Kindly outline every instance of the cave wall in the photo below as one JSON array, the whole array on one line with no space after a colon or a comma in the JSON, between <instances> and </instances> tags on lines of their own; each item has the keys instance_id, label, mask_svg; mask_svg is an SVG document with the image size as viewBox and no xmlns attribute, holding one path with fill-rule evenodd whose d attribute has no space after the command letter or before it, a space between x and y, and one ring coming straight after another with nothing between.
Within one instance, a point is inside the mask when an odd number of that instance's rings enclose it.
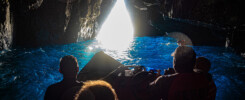
<instances>
[{"instance_id":1,"label":"cave wall","mask_svg":"<svg viewBox=\"0 0 245 100\"><path fill-rule=\"evenodd\" d=\"M116 0L1 0L0 5L1 10L0 11L0 49L6 49L12 46L34 47L39 46L46 45L71 43L92 38L96 36L103 22L110 11ZM242 39L245 38L243 34L245 25L243 12L244 6L243 0L168 0L125 0L133 22L136 36L146 36L166 35L166 32L170 33L173 32L182 32L192 39L193 45L205 45L222 46L233 47L239 52L245 52L245 41Z\"/></svg>"},{"instance_id":2,"label":"cave wall","mask_svg":"<svg viewBox=\"0 0 245 100\"><path fill-rule=\"evenodd\" d=\"M116 0L1 0L0 6L1 8L1 23L0 46L0 50L10 46L17 47L19 46L24 47L36 47L45 45L60 44L72 43L76 42L80 40L85 40L93 38L97 33L103 21L110 11L110 7L111 8Z\"/></svg>"},{"instance_id":3,"label":"cave wall","mask_svg":"<svg viewBox=\"0 0 245 100\"><path fill-rule=\"evenodd\" d=\"M128 4L128 7L131 11L131 16L134 22L135 31L135 35L137 36L154 35L152 36L161 35L166 35L166 32L170 33L173 32L181 32L190 37L194 45L200 45L223 46L232 47L240 53L245 51L245 40L244 42L245 35L243 35L245 28L245 24L243 10L245 8L243 0L126 0Z\"/></svg>"},{"instance_id":4,"label":"cave wall","mask_svg":"<svg viewBox=\"0 0 245 100\"><path fill-rule=\"evenodd\" d=\"M206 23L211 24L218 26L226 27L243 26L245 22L244 17L245 17L242 10L245 9L244 3L243 0L126 0L129 6L128 6L131 11L132 18L136 20L136 24L141 22L141 24L145 24L160 23L164 21L163 17L172 18L179 18L184 19L193 20Z\"/></svg>"},{"instance_id":5,"label":"cave wall","mask_svg":"<svg viewBox=\"0 0 245 100\"><path fill-rule=\"evenodd\" d=\"M10 5L8 1L9 0L0 0L0 50L5 49L9 49L9 45L10 47L12 43L12 25L13 27L10 17L11 17L10 14Z\"/></svg>"}]
</instances>

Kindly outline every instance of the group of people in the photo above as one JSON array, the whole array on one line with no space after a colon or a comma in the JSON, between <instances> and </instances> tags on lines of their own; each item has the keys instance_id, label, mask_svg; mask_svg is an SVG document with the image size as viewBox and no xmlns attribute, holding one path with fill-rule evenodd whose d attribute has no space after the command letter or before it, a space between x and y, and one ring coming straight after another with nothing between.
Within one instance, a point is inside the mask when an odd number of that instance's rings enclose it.
<instances>
[{"instance_id":1,"label":"group of people","mask_svg":"<svg viewBox=\"0 0 245 100\"><path fill-rule=\"evenodd\" d=\"M121 89L130 88L135 89L131 94L136 97L133 99L140 100L214 100L216 95L216 87L211 74L207 72L210 70L211 64L209 60L204 57L200 57L196 58L196 54L192 47L181 45L175 49L176 50L172 53L173 59L173 68L170 68L164 71L164 75L160 75L160 70L158 70L154 77L147 81L139 81L136 85L129 87L118 88L118 86L114 87L113 83L108 82L105 80L89 80L85 82L79 82L77 79L77 75L79 68L77 60L74 56L70 55L62 57L60 61L60 67L59 71L63 74L63 79L62 81L52 85L47 88L44 98L46 100L119 100L133 100L128 96L123 94L127 93L127 91L124 93L120 93ZM146 73L145 70L135 69L134 74L140 75L142 73ZM154 73L154 71L150 71L149 73Z\"/></svg>"},{"instance_id":2,"label":"group of people","mask_svg":"<svg viewBox=\"0 0 245 100\"><path fill-rule=\"evenodd\" d=\"M77 73L79 72L79 68L77 60L74 56L70 55L66 56L65 56L60 59L60 66L59 70L62 75L63 73L63 79L62 81L52 85L47 88L44 98L44 100L99 100L97 99L106 100L118 100L115 90L112 87L108 82L101 80L96 80L92 81L81 82L77 80Z\"/></svg>"}]
</instances>

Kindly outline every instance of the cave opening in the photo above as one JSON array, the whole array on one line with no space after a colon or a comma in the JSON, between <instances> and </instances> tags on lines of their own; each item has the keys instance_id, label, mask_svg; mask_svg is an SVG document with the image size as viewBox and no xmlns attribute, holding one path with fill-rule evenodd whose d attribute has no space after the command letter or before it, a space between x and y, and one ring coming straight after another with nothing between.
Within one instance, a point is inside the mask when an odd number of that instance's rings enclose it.
<instances>
[{"instance_id":1,"label":"cave opening","mask_svg":"<svg viewBox=\"0 0 245 100\"><path fill-rule=\"evenodd\" d=\"M0 34L0 99L15 99L24 100L28 99L43 100L44 94L48 86L62 80L62 75L58 72L59 66L60 58L66 55L74 55L77 59L81 71L97 52L103 51L116 60L124 65L141 66L145 66L147 70L152 69L160 69L164 70L173 66L171 53L178 47L177 40L185 40L185 45L192 45L198 57L202 56L207 58L211 61L212 65L210 72L217 87L217 91L216 100L240 99L244 98L245 88L245 61L244 59L245 55L244 51L245 46L244 35L244 18L241 13L243 6L242 0L237 0L232 3L219 0L208 0L210 1L200 0L195 1L187 0L32 0L34 1L22 0L17 1L11 0L2 0L0 3L0 16ZM226 41L227 47L224 46Z\"/></svg>"},{"instance_id":2,"label":"cave opening","mask_svg":"<svg viewBox=\"0 0 245 100\"><path fill-rule=\"evenodd\" d=\"M103 24L98 35L97 34L96 40L98 40L102 47L102 48L116 50L125 50L130 47L131 41L132 43L133 37L134 29L128 12L124 0L117 0L115 4L107 18Z\"/></svg>"}]
</instances>

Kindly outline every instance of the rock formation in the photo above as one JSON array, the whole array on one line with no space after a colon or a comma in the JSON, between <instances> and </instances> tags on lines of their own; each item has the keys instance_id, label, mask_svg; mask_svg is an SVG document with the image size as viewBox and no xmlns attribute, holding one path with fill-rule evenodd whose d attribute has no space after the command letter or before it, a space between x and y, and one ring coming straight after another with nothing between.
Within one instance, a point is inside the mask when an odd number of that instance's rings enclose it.
<instances>
[{"instance_id":1,"label":"rock formation","mask_svg":"<svg viewBox=\"0 0 245 100\"><path fill-rule=\"evenodd\" d=\"M71 43L92 38L96 36L102 24L116 0L30 0L0 0L0 49L6 49L12 45L15 46L32 47L46 45ZM244 6L243 0L168 0L125 0L133 22L136 36L142 36L149 35L147 36L165 35L166 32L170 33L173 32L181 32L191 38L193 45L206 45L223 46L232 47L239 52L245 52L245 41L243 41L244 35L242 35L245 26L243 10Z\"/></svg>"},{"instance_id":2,"label":"rock formation","mask_svg":"<svg viewBox=\"0 0 245 100\"><path fill-rule=\"evenodd\" d=\"M1 8L1 29L0 46L2 50L4 46L5 47L9 47L12 43L13 46L32 47L40 46L45 45L59 44L72 43L76 42L79 40L84 40L93 38L97 33L98 30L103 22L103 21L110 11L110 9L113 5L115 0L30 0L1 0L0 6Z\"/></svg>"},{"instance_id":3,"label":"rock formation","mask_svg":"<svg viewBox=\"0 0 245 100\"><path fill-rule=\"evenodd\" d=\"M8 1L9 0L0 0L0 50L4 49L8 49L12 42L12 25L10 17L11 17L10 14L10 5Z\"/></svg>"},{"instance_id":4,"label":"rock formation","mask_svg":"<svg viewBox=\"0 0 245 100\"><path fill-rule=\"evenodd\" d=\"M135 26L135 33L137 36L152 35L165 35L166 32L170 33L173 32L181 32L190 37L194 45L204 45L225 46L232 47L239 52L245 52L245 42L243 39L245 35L243 35L245 27L244 15L242 11L245 7L243 6L244 4L243 0L182 0L126 0L130 9L132 18L134 22Z\"/></svg>"}]
</instances>

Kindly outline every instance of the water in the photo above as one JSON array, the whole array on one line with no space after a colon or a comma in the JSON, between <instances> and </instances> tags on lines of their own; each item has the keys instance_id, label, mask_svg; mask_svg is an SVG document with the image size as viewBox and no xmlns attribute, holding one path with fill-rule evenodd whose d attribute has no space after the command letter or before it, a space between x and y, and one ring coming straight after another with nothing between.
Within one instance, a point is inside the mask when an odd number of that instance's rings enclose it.
<instances>
[{"instance_id":1,"label":"water","mask_svg":"<svg viewBox=\"0 0 245 100\"><path fill-rule=\"evenodd\" d=\"M135 37L130 49L124 51L120 51L110 50L102 47L98 44L96 40L92 40L84 42L77 43L65 45L46 46L41 48L29 49L20 48L9 51L0 51L0 99L9 100L9 99L26 100L42 100L45 93L47 87L52 84L62 80L62 75L58 72L59 64L59 59L66 55L74 55L79 61L80 71L93 56L97 52L102 50L106 53L122 63L126 65L143 65L149 68L163 69L165 68L172 67L172 58L170 55L174 50L177 46L175 39L167 37ZM232 52L232 50L221 47L199 46L195 46L194 48L198 56L202 56L206 57L212 61L212 67L210 73L212 73L215 82L217 87L217 100L241 99L245 99L243 95L245 92L245 60L238 55Z\"/></svg>"}]
</instances>

